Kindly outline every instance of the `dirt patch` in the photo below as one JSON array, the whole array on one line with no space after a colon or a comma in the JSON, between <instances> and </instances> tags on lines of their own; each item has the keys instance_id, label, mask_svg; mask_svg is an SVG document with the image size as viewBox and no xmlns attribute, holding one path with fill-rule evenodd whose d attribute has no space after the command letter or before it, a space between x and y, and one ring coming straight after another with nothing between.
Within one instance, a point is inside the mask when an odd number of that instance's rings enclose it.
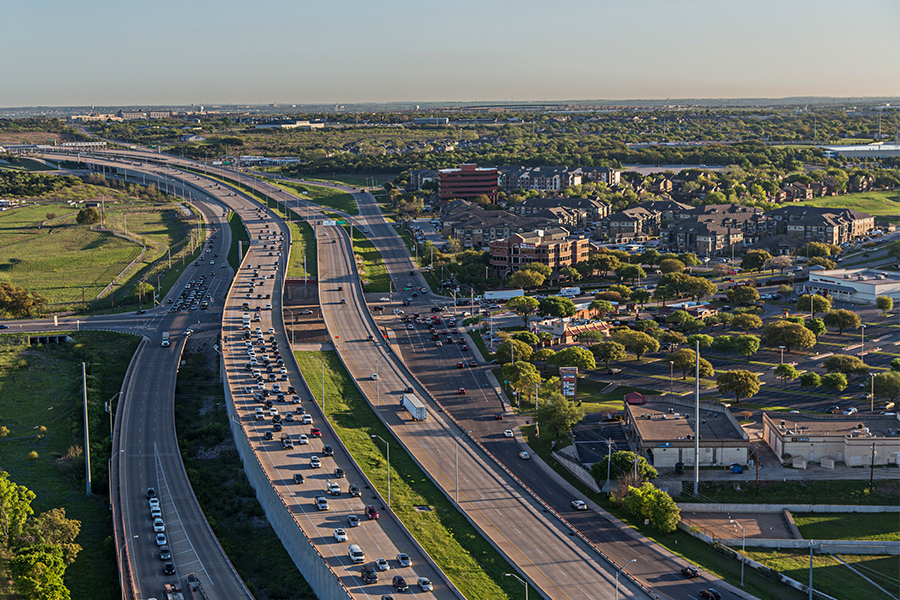
<instances>
[{"instance_id":1,"label":"dirt patch","mask_svg":"<svg viewBox=\"0 0 900 600\"><path fill-rule=\"evenodd\" d=\"M744 527L746 539L791 539L793 536L782 513L766 513L731 515L719 513L682 513L682 520L690 526L698 528L701 532L714 538L737 539L741 538L741 528L729 521L735 521Z\"/></svg>"}]
</instances>

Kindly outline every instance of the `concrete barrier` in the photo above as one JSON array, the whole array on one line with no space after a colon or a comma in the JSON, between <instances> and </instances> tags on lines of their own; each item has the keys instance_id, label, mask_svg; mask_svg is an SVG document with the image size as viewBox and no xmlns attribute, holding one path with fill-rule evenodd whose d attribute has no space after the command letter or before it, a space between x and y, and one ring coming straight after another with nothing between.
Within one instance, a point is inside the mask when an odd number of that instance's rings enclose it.
<instances>
[{"instance_id":1,"label":"concrete barrier","mask_svg":"<svg viewBox=\"0 0 900 600\"><path fill-rule=\"evenodd\" d=\"M711 513L779 513L785 509L795 513L900 513L900 505L886 506L860 505L822 505L800 504L796 505L788 504L732 504L700 503L676 503L682 512Z\"/></svg>"},{"instance_id":2,"label":"concrete barrier","mask_svg":"<svg viewBox=\"0 0 900 600\"><path fill-rule=\"evenodd\" d=\"M786 549L808 549L812 545L818 553L871 555L900 555L900 542L857 540L817 540L795 539L771 539L749 538L745 540L747 547ZM740 546L742 542L741 538L726 539L716 538L717 542L730 546Z\"/></svg>"}]
</instances>

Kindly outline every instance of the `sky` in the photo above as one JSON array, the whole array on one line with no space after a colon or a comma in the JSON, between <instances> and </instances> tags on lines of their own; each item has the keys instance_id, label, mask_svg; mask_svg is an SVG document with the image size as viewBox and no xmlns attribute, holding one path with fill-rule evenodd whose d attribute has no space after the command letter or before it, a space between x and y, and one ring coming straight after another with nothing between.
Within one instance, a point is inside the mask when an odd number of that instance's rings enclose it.
<instances>
[{"instance_id":1,"label":"sky","mask_svg":"<svg viewBox=\"0 0 900 600\"><path fill-rule=\"evenodd\" d=\"M446 0L436 3L407 0L179 0L156 0L149 2L42 0L38 2L7 2L0 13L0 35L6 52L0 64L0 107L225 104L349 104L365 102L488 102L694 98L779 98L795 96L854 97L900 95L900 3L896 0L556 0Z\"/></svg>"}]
</instances>

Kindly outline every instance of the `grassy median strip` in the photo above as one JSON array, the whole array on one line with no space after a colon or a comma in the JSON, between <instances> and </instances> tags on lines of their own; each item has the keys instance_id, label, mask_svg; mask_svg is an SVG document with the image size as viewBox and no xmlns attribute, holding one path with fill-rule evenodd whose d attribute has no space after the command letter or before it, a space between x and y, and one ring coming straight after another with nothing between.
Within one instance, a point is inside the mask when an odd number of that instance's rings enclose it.
<instances>
[{"instance_id":1,"label":"grassy median strip","mask_svg":"<svg viewBox=\"0 0 900 600\"><path fill-rule=\"evenodd\" d=\"M379 251L358 228L353 228L353 243L354 255L362 258L361 277L364 282L365 292L386 293L390 292L390 278L382 256ZM344 227L349 233L349 225Z\"/></svg>"},{"instance_id":2,"label":"grassy median strip","mask_svg":"<svg viewBox=\"0 0 900 600\"><path fill-rule=\"evenodd\" d=\"M355 199L351 194L327 187L296 183L266 178L266 182L281 188L291 193L302 197L316 204L332 208L350 215L358 215L359 211Z\"/></svg>"},{"instance_id":3,"label":"grassy median strip","mask_svg":"<svg viewBox=\"0 0 900 600\"><path fill-rule=\"evenodd\" d=\"M365 474L385 498L387 489L385 451L384 444L370 436L377 435L391 443L391 498L393 511L445 573L469 600L521 597L522 585L511 578L504 577L504 573L512 572L512 566L480 534L426 476L398 442L389 429L380 422L345 370L334 351L321 352L294 352L295 356L306 381L321 404L322 362L325 366L325 411L335 431Z\"/></svg>"}]
</instances>

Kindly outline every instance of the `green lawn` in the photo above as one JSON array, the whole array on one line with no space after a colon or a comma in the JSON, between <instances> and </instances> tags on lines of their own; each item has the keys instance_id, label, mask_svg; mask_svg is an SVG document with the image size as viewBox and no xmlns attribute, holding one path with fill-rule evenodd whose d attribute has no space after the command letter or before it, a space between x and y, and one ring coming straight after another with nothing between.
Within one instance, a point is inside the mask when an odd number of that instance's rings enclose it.
<instances>
[{"instance_id":1,"label":"green lawn","mask_svg":"<svg viewBox=\"0 0 900 600\"><path fill-rule=\"evenodd\" d=\"M306 221L292 221L290 225L292 236L291 264L288 265L287 277L301 277L308 276L317 277L316 240L312 227ZM304 254L306 258L306 269L304 272Z\"/></svg>"},{"instance_id":2,"label":"green lawn","mask_svg":"<svg viewBox=\"0 0 900 600\"><path fill-rule=\"evenodd\" d=\"M847 208L857 210L879 216L887 216L894 222L900 221L900 194L896 191L874 191L872 192L864 192L832 197L823 197L797 203L802 205L835 208Z\"/></svg>"},{"instance_id":3,"label":"green lawn","mask_svg":"<svg viewBox=\"0 0 900 600\"><path fill-rule=\"evenodd\" d=\"M375 186L381 186L386 182L392 182L396 176L396 173L392 174L377 174L367 177L363 177L353 174L335 174L331 179L318 177L314 178L306 178L307 181L316 181L328 183L334 183L356 187Z\"/></svg>"},{"instance_id":4,"label":"green lawn","mask_svg":"<svg viewBox=\"0 0 900 600\"><path fill-rule=\"evenodd\" d=\"M30 171L34 172L39 171L52 171L57 170L55 167L49 166L43 162L33 159L22 157L18 157L15 161L11 163L4 161L0 161L0 169L22 171Z\"/></svg>"},{"instance_id":5,"label":"green lawn","mask_svg":"<svg viewBox=\"0 0 900 600\"><path fill-rule=\"evenodd\" d=\"M63 345L27 346L27 339L13 334L0 335L0 425L9 429L8 435L0 438L1 468L9 473L12 480L31 489L37 496L32 505L36 513L59 507L65 508L67 517L81 521L81 532L76 541L83 548L74 563L68 567L65 580L73 598L95 598L99 600L113 600L119 597L118 578L114 549L109 542L112 532L107 498L108 480L107 462L110 444L109 417L104 411L104 402L114 399L139 339L130 335L102 332L68 332L75 342ZM93 496L85 499L81 362L87 362ZM0 598L8 591L8 578L0 575ZM32 450L39 454L35 461L26 457ZM26 345L14 345L18 340Z\"/></svg>"},{"instance_id":6,"label":"green lawn","mask_svg":"<svg viewBox=\"0 0 900 600\"><path fill-rule=\"evenodd\" d=\"M333 351L323 352L294 352L306 382L321 405L322 370L320 361L325 362L325 410L331 424L357 463L380 493L386 497L385 445L370 436L377 435L391 443L391 498L393 510L429 554L468 599L518 598L522 592L521 584L503 576L512 569L505 559L490 546L436 486L426 477L389 430L375 416ZM430 511L415 510L421 506L430 506Z\"/></svg>"},{"instance_id":7,"label":"green lawn","mask_svg":"<svg viewBox=\"0 0 900 600\"><path fill-rule=\"evenodd\" d=\"M870 493L868 487L868 481L810 481L789 483L766 481L761 482L758 496L753 485L742 485L740 491L735 491L733 482L700 482L700 493L705 501L720 503L753 503L798 504L885 505L896 505L900 496L900 483L893 481L876 481L875 491ZM685 497L683 501L687 502L692 501ZM896 515L888 518L894 518L896 523Z\"/></svg>"},{"instance_id":8,"label":"green lawn","mask_svg":"<svg viewBox=\"0 0 900 600\"><path fill-rule=\"evenodd\" d=\"M322 206L326 206L350 215L359 215L358 208L355 199L351 194L326 187L275 180L269 180L270 183Z\"/></svg>"},{"instance_id":9,"label":"green lawn","mask_svg":"<svg viewBox=\"0 0 900 600\"><path fill-rule=\"evenodd\" d=\"M380 253L374 245L358 228L354 228L353 235L354 254L362 259L362 264L357 263L366 292L389 292L391 287L389 274ZM345 230L349 231L350 225L345 225Z\"/></svg>"},{"instance_id":10,"label":"green lawn","mask_svg":"<svg viewBox=\"0 0 900 600\"><path fill-rule=\"evenodd\" d=\"M849 513L845 514L793 513L792 515L804 539L843 540L863 540L900 541L900 526L896 513Z\"/></svg>"}]
</instances>

